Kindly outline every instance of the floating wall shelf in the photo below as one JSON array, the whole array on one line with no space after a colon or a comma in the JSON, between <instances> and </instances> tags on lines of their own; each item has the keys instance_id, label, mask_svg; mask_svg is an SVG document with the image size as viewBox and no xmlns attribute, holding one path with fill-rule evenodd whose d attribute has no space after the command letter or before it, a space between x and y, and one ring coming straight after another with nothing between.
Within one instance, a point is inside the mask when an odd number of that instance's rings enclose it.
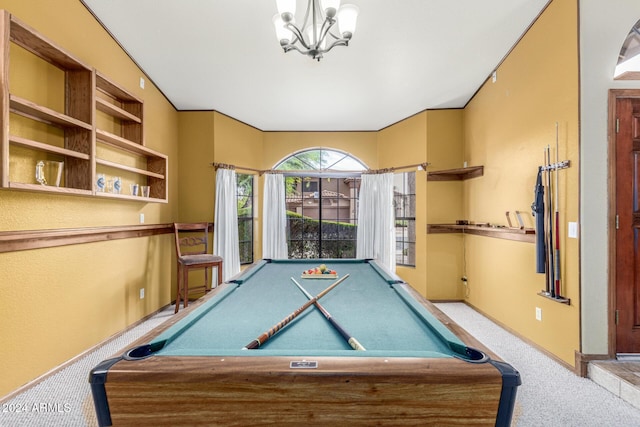
<instances>
[{"instance_id":1,"label":"floating wall shelf","mask_svg":"<svg viewBox=\"0 0 640 427\"><path fill-rule=\"evenodd\" d=\"M436 171L431 171L427 172L427 181L445 181L464 180L478 177L483 176L484 166L472 166L470 167L444 170Z\"/></svg>"}]
</instances>

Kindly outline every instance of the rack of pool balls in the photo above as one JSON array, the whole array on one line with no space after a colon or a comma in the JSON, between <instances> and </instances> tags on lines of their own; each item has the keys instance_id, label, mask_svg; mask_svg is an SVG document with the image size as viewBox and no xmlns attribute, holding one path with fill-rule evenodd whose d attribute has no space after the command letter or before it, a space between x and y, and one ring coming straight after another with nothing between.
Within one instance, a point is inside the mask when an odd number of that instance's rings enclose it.
<instances>
[{"instance_id":1,"label":"rack of pool balls","mask_svg":"<svg viewBox=\"0 0 640 427\"><path fill-rule=\"evenodd\" d=\"M303 271L302 278L310 278L333 279L339 277L335 270L328 269L325 264L321 264L320 266Z\"/></svg>"}]
</instances>

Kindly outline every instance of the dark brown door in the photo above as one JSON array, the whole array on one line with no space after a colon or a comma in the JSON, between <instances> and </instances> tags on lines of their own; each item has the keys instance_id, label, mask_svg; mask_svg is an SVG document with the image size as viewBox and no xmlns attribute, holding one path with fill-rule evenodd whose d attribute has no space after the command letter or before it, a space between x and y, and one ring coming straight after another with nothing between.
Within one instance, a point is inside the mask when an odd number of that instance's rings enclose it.
<instances>
[{"instance_id":1,"label":"dark brown door","mask_svg":"<svg viewBox=\"0 0 640 427\"><path fill-rule=\"evenodd\" d=\"M616 204L617 218L616 247L616 353L640 353L640 98L617 98L616 109L617 128L615 136L616 146Z\"/></svg>"}]
</instances>

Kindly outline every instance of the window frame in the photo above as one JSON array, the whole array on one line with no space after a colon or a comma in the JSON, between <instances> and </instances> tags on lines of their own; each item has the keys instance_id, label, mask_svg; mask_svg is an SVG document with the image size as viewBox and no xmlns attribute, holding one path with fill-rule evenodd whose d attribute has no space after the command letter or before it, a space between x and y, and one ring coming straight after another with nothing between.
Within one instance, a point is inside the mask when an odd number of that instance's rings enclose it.
<instances>
[{"instance_id":1,"label":"window frame","mask_svg":"<svg viewBox=\"0 0 640 427\"><path fill-rule=\"evenodd\" d=\"M255 259L255 252L254 248L255 244L255 217L256 213L255 208L255 176L252 174L246 174L236 173L236 201L239 206L241 198L248 198L250 202L249 203L250 214L241 216L240 213L240 207L238 207L238 214L237 218L238 226L238 248L240 256L240 264L243 265L252 264ZM241 188L240 184L242 177L249 177L250 185L250 194L248 195L239 193ZM242 240L243 234L241 231L243 228L243 224L249 231L250 238ZM243 258L243 254L248 253L249 258ZM243 250L243 246L250 249L247 251Z\"/></svg>"},{"instance_id":2,"label":"window frame","mask_svg":"<svg viewBox=\"0 0 640 427\"><path fill-rule=\"evenodd\" d=\"M396 250L395 257L397 266L412 267L416 267L416 211L415 213L417 195L416 184L416 171L409 172L400 172L394 174L394 214L395 242ZM402 189L396 189L397 180L395 178L402 175ZM410 198L409 206L413 208L413 215L407 215L407 204L405 201ZM398 199L402 201L402 207L399 209L397 203ZM398 232L401 231L402 240L398 240ZM399 226L398 222L404 222L406 226ZM402 215L398 216L398 210L402 211ZM412 186L414 188L406 188ZM397 253L400 249L401 253Z\"/></svg>"}]
</instances>

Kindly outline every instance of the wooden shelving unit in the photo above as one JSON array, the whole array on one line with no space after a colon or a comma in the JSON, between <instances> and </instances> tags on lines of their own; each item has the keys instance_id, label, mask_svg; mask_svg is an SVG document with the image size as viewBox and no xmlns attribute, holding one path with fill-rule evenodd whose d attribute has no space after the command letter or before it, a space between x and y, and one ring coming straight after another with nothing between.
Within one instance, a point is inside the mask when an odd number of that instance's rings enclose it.
<instances>
[{"instance_id":1,"label":"wooden shelving unit","mask_svg":"<svg viewBox=\"0 0 640 427\"><path fill-rule=\"evenodd\" d=\"M94 78L93 69L10 14L6 11L0 11L0 31L9 37L3 37L0 47L3 63L0 74L1 121L4 125L0 145L0 187L25 190L72 194L91 195L92 190L93 122L93 105L92 90ZM10 48L12 43L23 48L32 54L60 69L65 75L64 91L65 95L64 111L57 111L11 93L9 86L9 71ZM64 161L64 180L61 187L36 184L21 177L11 180L9 154L11 145L19 146L44 155L52 154ZM37 141L12 134L10 113L54 127L62 129L64 136L64 148L42 141Z\"/></svg>"},{"instance_id":2,"label":"wooden shelving unit","mask_svg":"<svg viewBox=\"0 0 640 427\"><path fill-rule=\"evenodd\" d=\"M134 196L127 193L128 189L126 185L122 194L117 194L97 192L96 195L103 197L110 197L127 200L167 202L166 188L167 156L144 146L143 107L142 101L99 72L96 72L96 109L109 116L119 124L119 135L100 129L96 128L96 144L107 145L127 154L128 156L141 159L146 166L145 168L131 166L107 159L96 158L96 167L102 166L108 169L127 172L135 174L137 177L133 183L150 187L150 193L149 197Z\"/></svg>"},{"instance_id":3,"label":"wooden shelving unit","mask_svg":"<svg viewBox=\"0 0 640 427\"><path fill-rule=\"evenodd\" d=\"M6 11L0 9L0 34L4 34L0 41L0 120L3 124L0 136L0 188L102 197L149 202L167 202L167 184L168 156L145 147L143 101L90 66L84 63ZM64 111L58 111L10 92L9 83L9 64L12 45L16 45L64 72ZM105 175L121 172L131 177L131 183L150 187L149 197L97 192L95 186L97 169L104 170ZM51 128L51 135L63 134L64 147L60 139L55 143L28 136L11 133L13 128L11 114L42 123ZM28 159L63 161L64 178L60 187L36 183L34 176L37 161ZM11 147L19 148L23 163L20 171L10 171ZM97 153L102 146L118 153L114 158L98 158ZM103 121L109 123L108 130L98 127L98 113ZM25 168L25 161L33 161L33 166ZM122 192L129 192L128 184Z\"/></svg>"},{"instance_id":4,"label":"wooden shelving unit","mask_svg":"<svg viewBox=\"0 0 640 427\"><path fill-rule=\"evenodd\" d=\"M535 243L535 230L530 228L520 229L516 228L470 225L444 224L428 224L427 229L427 234L452 233L460 233L476 235L511 240L533 243Z\"/></svg>"},{"instance_id":5,"label":"wooden shelving unit","mask_svg":"<svg viewBox=\"0 0 640 427\"><path fill-rule=\"evenodd\" d=\"M427 172L427 181L447 181L464 180L479 177L483 175L484 167L482 166L471 166L471 167L452 169L436 171L431 171Z\"/></svg>"}]
</instances>

